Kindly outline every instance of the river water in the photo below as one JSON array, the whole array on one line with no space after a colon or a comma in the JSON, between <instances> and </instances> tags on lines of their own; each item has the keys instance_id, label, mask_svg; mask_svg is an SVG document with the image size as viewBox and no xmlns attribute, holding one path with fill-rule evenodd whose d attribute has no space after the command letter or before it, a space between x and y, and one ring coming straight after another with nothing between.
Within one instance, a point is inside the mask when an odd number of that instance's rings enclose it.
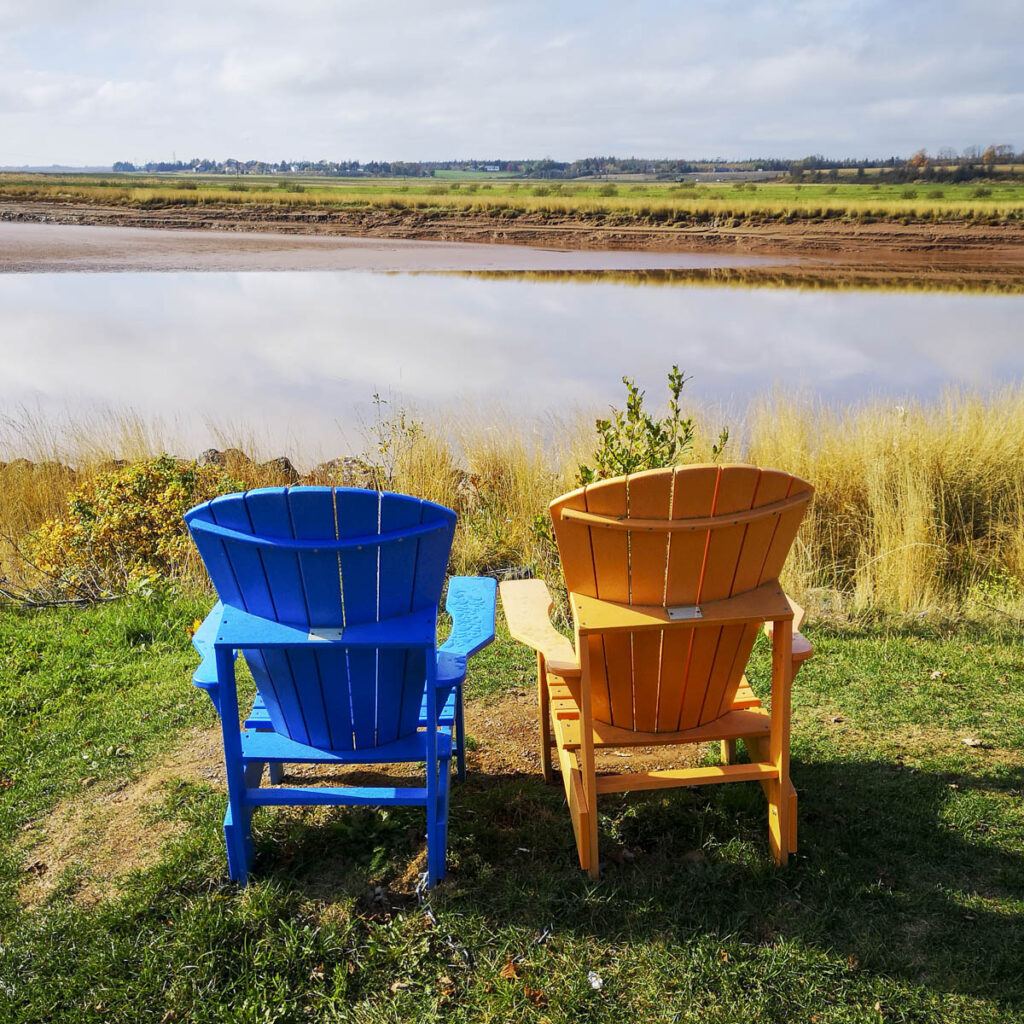
<instances>
[{"instance_id":1,"label":"river water","mask_svg":"<svg viewBox=\"0 0 1024 1024\"><path fill-rule=\"evenodd\" d=\"M546 277L361 271L0 273L0 416L65 417L125 408L172 425L174 436L197 451L214 440L211 423L247 431L283 452L316 455L359 451L359 423L372 416L374 393L428 416L470 413L485 420L541 423L551 414L569 416L621 403L623 374L634 375L653 397L661 397L666 371L675 362L693 377L686 394L695 402L724 406L735 423L749 400L776 387L833 402L934 396L949 386L984 390L1024 379L1024 297L1015 295L711 286L682 283L654 286L647 277L566 274Z\"/></svg>"}]
</instances>

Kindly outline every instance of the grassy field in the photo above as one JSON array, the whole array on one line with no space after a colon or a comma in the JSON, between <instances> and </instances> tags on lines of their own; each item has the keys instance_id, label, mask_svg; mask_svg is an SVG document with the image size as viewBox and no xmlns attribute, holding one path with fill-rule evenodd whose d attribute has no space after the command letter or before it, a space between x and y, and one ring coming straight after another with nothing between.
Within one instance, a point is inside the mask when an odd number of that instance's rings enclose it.
<instances>
[{"instance_id":1,"label":"grassy field","mask_svg":"<svg viewBox=\"0 0 1024 1024\"><path fill-rule=\"evenodd\" d=\"M775 868L768 854L762 793L754 784L606 798L601 809L602 848L609 860L597 885L578 871L561 787L542 785L533 752L510 751L518 772L491 768L507 741L500 726L476 729L468 781L453 793L450 878L420 907L410 886L424 842L416 811L259 812L255 825L257 860L253 883L243 891L227 881L219 824L225 803L221 785L189 767L201 748L217 768L213 709L187 682L194 661L185 629L209 599L201 594L167 592L82 610L0 611L0 1022L341 1021L625 1021L1010 1021L1024 1014L1020 951L1024 944L1024 650L1019 629L861 621L808 626L819 653L798 678L794 699L793 777L800 794L800 853L785 870ZM500 632L498 642L473 663L467 697L471 713L497 714L532 685L532 658ZM754 659L753 684L764 695L768 665L762 648ZM71 858L53 859L53 832L61 830ZM130 799L155 778L141 805Z\"/></svg>"},{"instance_id":2,"label":"grassy field","mask_svg":"<svg viewBox=\"0 0 1024 1024\"><path fill-rule=\"evenodd\" d=\"M1019 222L1024 214L1024 184L1007 183L934 185L926 184L897 185L841 182L825 184L748 183L515 181L454 176L437 179L342 179L242 176L53 175L0 173L0 201L39 201L90 202L131 207L247 205L278 210L313 208L503 219L529 215L575 219L609 224L678 225L727 219L748 222L806 219L948 221Z\"/></svg>"}]
</instances>

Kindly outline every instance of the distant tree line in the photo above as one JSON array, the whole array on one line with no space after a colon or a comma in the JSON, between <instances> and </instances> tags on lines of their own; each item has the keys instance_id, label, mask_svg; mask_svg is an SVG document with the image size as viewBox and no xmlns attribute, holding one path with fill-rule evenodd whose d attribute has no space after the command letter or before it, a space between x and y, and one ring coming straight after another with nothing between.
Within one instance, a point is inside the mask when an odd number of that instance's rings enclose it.
<instances>
[{"instance_id":1,"label":"distant tree line","mask_svg":"<svg viewBox=\"0 0 1024 1024\"><path fill-rule=\"evenodd\" d=\"M758 158L742 160L712 160L650 159L595 156L569 162L548 159L528 160L378 161L280 161L195 159L188 161L158 161L138 165L127 160L113 163L114 172L167 172L236 175L294 175L336 177L431 177L444 171L490 173L529 178L598 178L632 174L673 181L688 174L722 172L773 172L793 181L816 181L838 179L840 172L853 170L858 178L870 169L872 182L902 182L915 180L964 181L982 177L1019 176L1013 165L1024 164L1024 153L1007 144L968 148L959 153L944 148L932 157L923 149L909 157L831 159L817 153L800 159Z\"/></svg>"}]
</instances>

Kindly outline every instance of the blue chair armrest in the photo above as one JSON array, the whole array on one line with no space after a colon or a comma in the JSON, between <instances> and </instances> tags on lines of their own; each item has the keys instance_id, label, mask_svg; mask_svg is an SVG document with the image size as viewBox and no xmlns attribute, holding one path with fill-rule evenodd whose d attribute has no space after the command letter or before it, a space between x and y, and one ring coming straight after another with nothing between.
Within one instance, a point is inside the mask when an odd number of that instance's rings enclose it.
<instances>
[{"instance_id":1,"label":"blue chair armrest","mask_svg":"<svg viewBox=\"0 0 1024 1024\"><path fill-rule=\"evenodd\" d=\"M194 685L207 690L216 685L217 681L214 643L223 613L223 604L218 601L207 615L192 637L192 643L201 658L200 664L193 676Z\"/></svg>"},{"instance_id":2,"label":"blue chair armrest","mask_svg":"<svg viewBox=\"0 0 1024 1024\"><path fill-rule=\"evenodd\" d=\"M496 580L486 577L452 577L449 582L446 600L446 608L453 620L451 633L439 651L467 658L492 642L495 634Z\"/></svg>"}]
</instances>

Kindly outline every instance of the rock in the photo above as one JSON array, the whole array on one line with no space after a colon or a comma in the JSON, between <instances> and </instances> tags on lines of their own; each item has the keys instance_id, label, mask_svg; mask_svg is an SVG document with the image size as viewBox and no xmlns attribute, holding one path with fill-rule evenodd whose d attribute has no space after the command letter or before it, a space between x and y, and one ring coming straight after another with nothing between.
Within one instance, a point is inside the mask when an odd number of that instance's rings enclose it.
<instances>
[{"instance_id":1,"label":"rock","mask_svg":"<svg viewBox=\"0 0 1024 1024\"><path fill-rule=\"evenodd\" d=\"M374 489L375 475L372 467L361 459L354 457L340 457L318 464L308 475L303 482L311 484L356 487Z\"/></svg>"},{"instance_id":2,"label":"rock","mask_svg":"<svg viewBox=\"0 0 1024 1024\"><path fill-rule=\"evenodd\" d=\"M288 485L298 484L300 477L293 465L287 457L281 456L259 464L259 470L285 480Z\"/></svg>"},{"instance_id":3,"label":"rock","mask_svg":"<svg viewBox=\"0 0 1024 1024\"><path fill-rule=\"evenodd\" d=\"M234 468L251 466L253 460L238 448L231 448L221 451L212 448L202 452L197 461L200 466L220 466L231 472Z\"/></svg>"}]
</instances>

